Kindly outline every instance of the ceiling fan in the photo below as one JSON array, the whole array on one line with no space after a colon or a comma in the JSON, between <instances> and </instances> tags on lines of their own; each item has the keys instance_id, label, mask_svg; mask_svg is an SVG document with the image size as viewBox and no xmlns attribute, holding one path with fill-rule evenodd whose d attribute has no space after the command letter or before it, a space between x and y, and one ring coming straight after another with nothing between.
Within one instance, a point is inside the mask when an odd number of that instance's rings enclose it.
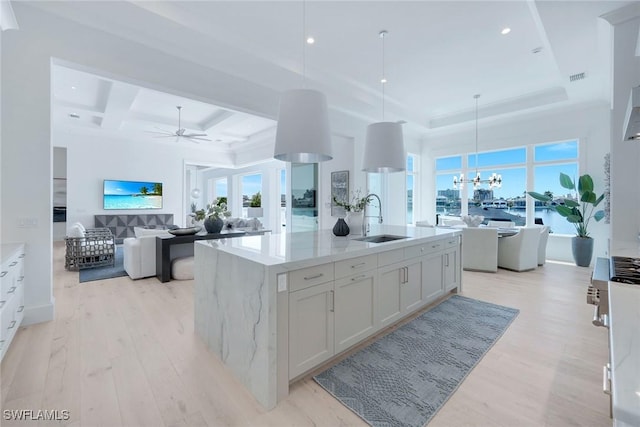
<instances>
[{"instance_id":1,"label":"ceiling fan","mask_svg":"<svg viewBox=\"0 0 640 427\"><path fill-rule=\"evenodd\" d=\"M187 130L181 127L181 112L182 106L175 106L178 110L178 129L173 132L169 131L156 127L161 132L151 131L146 132L157 134L156 138L171 137L175 137L177 142L181 138L186 138L193 142L198 143L201 141L212 141L211 139L203 138L203 137L208 135L205 133L185 133Z\"/></svg>"}]
</instances>

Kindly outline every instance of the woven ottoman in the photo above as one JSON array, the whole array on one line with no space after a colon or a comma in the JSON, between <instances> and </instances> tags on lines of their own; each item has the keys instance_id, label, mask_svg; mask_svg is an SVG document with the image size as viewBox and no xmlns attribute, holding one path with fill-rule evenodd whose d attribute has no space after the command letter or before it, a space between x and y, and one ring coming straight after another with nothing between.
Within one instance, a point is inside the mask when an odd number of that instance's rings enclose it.
<instances>
[{"instance_id":1,"label":"woven ottoman","mask_svg":"<svg viewBox=\"0 0 640 427\"><path fill-rule=\"evenodd\" d=\"M190 257L186 257L178 258L174 259L171 263L171 273L172 279L179 280L190 280L194 279L194 257L192 256Z\"/></svg>"}]
</instances>

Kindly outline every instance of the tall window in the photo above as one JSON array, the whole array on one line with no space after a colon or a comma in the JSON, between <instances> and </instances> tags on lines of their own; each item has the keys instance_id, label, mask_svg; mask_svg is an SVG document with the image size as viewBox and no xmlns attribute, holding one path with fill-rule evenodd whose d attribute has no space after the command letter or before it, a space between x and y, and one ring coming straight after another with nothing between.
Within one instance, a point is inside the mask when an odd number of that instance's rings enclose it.
<instances>
[{"instance_id":1,"label":"tall window","mask_svg":"<svg viewBox=\"0 0 640 427\"><path fill-rule=\"evenodd\" d=\"M252 205L257 206L261 206L262 182L262 174L242 175L241 182L242 210L242 216L247 218L248 207Z\"/></svg>"},{"instance_id":2,"label":"tall window","mask_svg":"<svg viewBox=\"0 0 640 427\"><path fill-rule=\"evenodd\" d=\"M558 197L553 203L561 203L567 191L559 185L559 173L563 172L575 179L578 175L578 140L567 142L536 145L532 147L533 159L527 159L527 147L520 147L497 151L472 153L462 156L445 157L436 159L436 214L461 215L462 207L466 200L469 215L481 215L488 219L510 219L518 225L525 225L527 189L550 194ZM550 225L555 233L572 233L571 225L556 213L536 202L535 217L541 219L545 225ZM482 179L488 179L493 172L502 176L502 187L492 189L485 183L475 190L473 184L465 183L463 190L453 188L453 176L459 177L461 172L467 180L479 173ZM527 170L533 170L534 182L527 184ZM466 167L462 162L466 159Z\"/></svg>"},{"instance_id":3,"label":"tall window","mask_svg":"<svg viewBox=\"0 0 640 427\"><path fill-rule=\"evenodd\" d=\"M534 148L534 182L533 189L538 192L547 194L553 197L553 204L563 203L566 196L573 196L570 191L562 187L559 182L560 173L566 173L575 182L579 175L578 161L578 141L569 141L558 143L539 145ZM540 202L535 203L535 217L541 219L545 225L549 225L554 233L561 234L574 234L574 227L557 213L547 208Z\"/></svg>"},{"instance_id":4,"label":"tall window","mask_svg":"<svg viewBox=\"0 0 640 427\"><path fill-rule=\"evenodd\" d=\"M211 199L222 197L228 197L228 191L227 178L220 178L214 180L214 187L213 185L214 191L213 198Z\"/></svg>"},{"instance_id":5,"label":"tall window","mask_svg":"<svg viewBox=\"0 0 640 427\"><path fill-rule=\"evenodd\" d=\"M280 200L279 207L280 205L280 225L285 228L286 224L287 208L286 187L286 169L281 169L280 172L279 188Z\"/></svg>"},{"instance_id":6,"label":"tall window","mask_svg":"<svg viewBox=\"0 0 640 427\"><path fill-rule=\"evenodd\" d=\"M461 204L460 189L453 189L453 183L454 177L459 176L462 171L462 156L454 156L436 159L436 214L453 215L459 215L461 210Z\"/></svg>"},{"instance_id":7,"label":"tall window","mask_svg":"<svg viewBox=\"0 0 640 427\"><path fill-rule=\"evenodd\" d=\"M415 221L415 215L414 208L417 204L417 201L414 196L417 196L416 185L417 180L416 171L418 162L415 155L410 154L407 156L406 175L406 189L407 193L406 196L407 218L406 217L407 224L413 224Z\"/></svg>"}]
</instances>

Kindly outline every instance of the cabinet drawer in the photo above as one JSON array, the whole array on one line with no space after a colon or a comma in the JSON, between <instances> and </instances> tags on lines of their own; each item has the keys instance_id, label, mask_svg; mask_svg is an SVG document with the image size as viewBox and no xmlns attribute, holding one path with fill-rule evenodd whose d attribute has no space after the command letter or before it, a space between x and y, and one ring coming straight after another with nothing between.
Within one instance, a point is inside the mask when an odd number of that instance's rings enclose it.
<instances>
[{"instance_id":1,"label":"cabinet drawer","mask_svg":"<svg viewBox=\"0 0 640 427\"><path fill-rule=\"evenodd\" d=\"M332 262L325 264L289 272L290 291L292 292L330 281L334 280L334 267Z\"/></svg>"},{"instance_id":2,"label":"cabinet drawer","mask_svg":"<svg viewBox=\"0 0 640 427\"><path fill-rule=\"evenodd\" d=\"M429 242L419 245L411 246L404 249L405 260L406 259L417 257L431 253L440 251L444 249L444 240L438 240L436 241Z\"/></svg>"},{"instance_id":3,"label":"cabinet drawer","mask_svg":"<svg viewBox=\"0 0 640 427\"><path fill-rule=\"evenodd\" d=\"M336 262L335 265L335 278L342 278L364 271L376 268L378 259L376 254L369 255Z\"/></svg>"},{"instance_id":4,"label":"cabinet drawer","mask_svg":"<svg viewBox=\"0 0 640 427\"><path fill-rule=\"evenodd\" d=\"M456 236L448 238L442 242L444 242L444 248L449 248L454 247L459 245L459 242L460 236Z\"/></svg>"},{"instance_id":5,"label":"cabinet drawer","mask_svg":"<svg viewBox=\"0 0 640 427\"><path fill-rule=\"evenodd\" d=\"M393 264L399 262L403 261L405 256L404 253L404 249L397 249L378 254L378 267L381 267Z\"/></svg>"}]
</instances>

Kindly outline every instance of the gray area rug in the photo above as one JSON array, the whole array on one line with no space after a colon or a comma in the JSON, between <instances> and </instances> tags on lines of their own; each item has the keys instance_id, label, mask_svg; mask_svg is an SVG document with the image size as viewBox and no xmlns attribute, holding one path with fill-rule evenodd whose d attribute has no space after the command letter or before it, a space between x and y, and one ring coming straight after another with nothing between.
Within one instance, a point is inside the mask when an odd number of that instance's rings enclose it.
<instances>
[{"instance_id":1,"label":"gray area rug","mask_svg":"<svg viewBox=\"0 0 640 427\"><path fill-rule=\"evenodd\" d=\"M115 257L115 266L106 266L79 270L79 281L80 283L92 281L112 278L126 276L127 274L124 269L123 262L123 253L124 251L122 245L117 245Z\"/></svg>"},{"instance_id":2,"label":"gray area rug","mask_svg":"<svg viewBox=\"0 0 640 427\"><path fill-rule=\"evenodd\" d=\"M435 415L474 367L504 332L517 315L519 310L454 295L413 320L313 378L316 382L372 426L423 426Z\"/></svg>"}]
</instances>

